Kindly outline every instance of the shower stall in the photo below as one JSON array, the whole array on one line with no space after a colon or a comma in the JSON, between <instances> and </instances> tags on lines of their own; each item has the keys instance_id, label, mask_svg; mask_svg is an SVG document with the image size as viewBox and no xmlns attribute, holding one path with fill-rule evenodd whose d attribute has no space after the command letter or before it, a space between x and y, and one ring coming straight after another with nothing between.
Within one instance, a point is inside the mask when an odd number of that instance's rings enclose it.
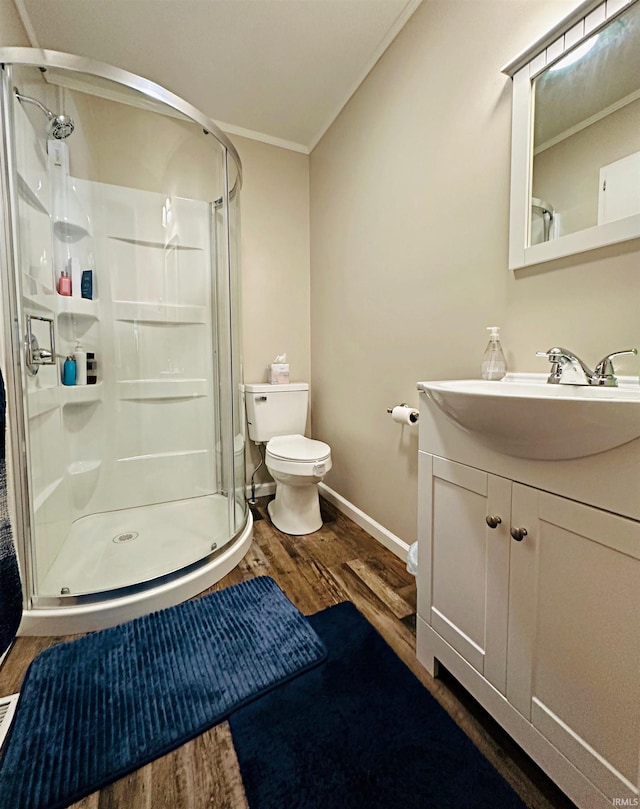
<instances>
[{"instance_id":1,"label":"shower stall","mask_svg":"<svg viewBox=\"0 0 640 809\"><path fill-rule=\"evenodd\" d=\"M24 591L23 634L76 633L104 627L183 600L210 586L236 566L251 544L252 524L245 497L239 274L240 160L232 144L215 124L177 96L142 78L107 65L71 55L33 49L1 48L1 165L3 236L0 252L2 294L0 358L8 394L9 502Z\"/></svg>"}]
</instances>

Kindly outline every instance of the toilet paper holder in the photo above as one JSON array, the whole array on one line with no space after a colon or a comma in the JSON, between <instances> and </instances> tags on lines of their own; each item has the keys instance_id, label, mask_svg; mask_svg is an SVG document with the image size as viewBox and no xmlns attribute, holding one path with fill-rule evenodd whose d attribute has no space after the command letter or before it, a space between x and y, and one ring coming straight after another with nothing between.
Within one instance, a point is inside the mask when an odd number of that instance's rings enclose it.
<instances>
[{"instance_id":1,"label":"toilet paper holder","mask_svg":"<svg viewBox=\"0 0 640 809\"><path fill-rule=\"evenodd\" d=\"M419 417L418 411L405 403L401 403L401 404L387 409L387 413L391 415L394 421L401 424L415 425L418 421Z\"/></svg>"}]
</instances>

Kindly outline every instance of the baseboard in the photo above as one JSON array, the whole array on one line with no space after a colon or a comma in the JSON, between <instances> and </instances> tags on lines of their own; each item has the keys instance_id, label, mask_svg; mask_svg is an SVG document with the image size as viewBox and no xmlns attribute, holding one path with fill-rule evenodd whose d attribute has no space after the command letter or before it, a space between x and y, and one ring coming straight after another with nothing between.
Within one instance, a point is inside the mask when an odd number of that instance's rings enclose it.
<instances>
[{"instance_id":1,"label":"baseboard","mask_svg":"<svg viewBox=\"0 0 640 809\"><path fill-rule=\"evenodd\" d=\"M370 517L364 512L325 484L321 482L318 485L321 496L343 513L399 558L406 561L409 548L408 544ZM256 484L255 489L255 497L274 495L276 485L274 481ZM251 486L247 484L246 489L247 499L251 498Z\"/></svg>"},{"instance_id":2,"label":"baseboard","mask_svg":"<svg viewBox=\"0 0 640 809\"><path fill-rule=\"evenodd\" d=\"M275 494L275 489L276 485L274 481L262 483L255 485L255 496L258 497L271 495ZM247 499L250 499L252 495L251 485L247 483L245 490Z\"/></svg>"},{"instance_id":3,"label":"baseboard","mask_svg":"<svg viewBox=\"0 0 640 809\"><path fill-rule=\"evenodd\" d=\"M399 558L406 562L409 545L401 539L329 487L323 483L318 483L321 496L343 513Z\"/></svg>"}]
</instances>

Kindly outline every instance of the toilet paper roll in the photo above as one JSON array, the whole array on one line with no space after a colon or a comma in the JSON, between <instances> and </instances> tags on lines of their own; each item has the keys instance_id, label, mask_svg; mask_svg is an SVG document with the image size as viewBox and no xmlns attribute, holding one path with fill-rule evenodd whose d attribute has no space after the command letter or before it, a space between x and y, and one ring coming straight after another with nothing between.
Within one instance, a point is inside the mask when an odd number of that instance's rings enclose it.
<instances>
[{"instance_id":1,"label":"toilet paper roll","mask_svg":"<svg viewBox=\"0 0 640 809\"><path fill-rule=\"evenodd\" d=\"M417 424L419 417L419 411L406 405L401 405L393 408L391 412L393 421L401 424L412 425Z\"/></svg>"}]
</instances>

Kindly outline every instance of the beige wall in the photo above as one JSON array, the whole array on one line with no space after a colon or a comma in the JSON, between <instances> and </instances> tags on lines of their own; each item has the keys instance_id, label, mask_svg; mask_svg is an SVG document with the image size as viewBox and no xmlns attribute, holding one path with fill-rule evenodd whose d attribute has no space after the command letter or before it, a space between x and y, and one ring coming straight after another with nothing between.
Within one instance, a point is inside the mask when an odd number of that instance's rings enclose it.
<instances>
[{"instance_id":1,"label":"beige wall","mask_svg":"<svg viewBox=\"0 0 640 809\"><path fill-rule=\"evenodd\" d=\"M243 166L243 184L241 200L241 248L244 378L248 382L267 382L267 368L276 355L286 352L292 381L310 381L309 170L309 156L233 135L232 140L239 153ZM248 441L247 450L247 481L260 460L257 447ZM264 466L255 477L256 484L267 482L271 479Z\"/></svg>"},{"instance_id":2,"label":"beige wall","mask_svg":"<svg viewBox=\"0 0 640 809\"><path fill-rule=\"evenodd\" d=\"M334 465L325 482L404 541L415 540L417 496L417 431L392 423L385 408L402 401L417 404L417 380L478 377L489 325L500 324L510 370L544 372L546 364L534 352L558 343L574 349L591 365L611 350L640 344L640 259L638 241L511 274L507 268L510 155L511 81L499 70L575 6L571 0L425 0L311 155L311 339L313 435L331 445ZM620 362L620 372L637 373L638 362Z\"/></svg>"},{"instance_id":3,"label":"beige wall","mask_svg":"<svg viewBox=\"0 0 640 809\"><path fill-rule=\"evenodd\" d=\"M30 45L27 35L23 27L15 6L12 0L0 0L0 47L20 46L21 47Z\"/></svg>"},{"instance_id":4,"label":"beige wall","mask_svg":"<svg viewBox=\"0 0 640 809\"><path fill-rule=\"evenodd\" d=\"M73 176L126 187L202 200L211 202L223 194L224 150L216 139L203 133L202 128L196 124L117 102L74 91L65 91L63 107L77 122L73 137L69 142L70 171Z\"/></svg>"},{"instance_id":5,"label":"beige wall","mask_svg":"<svg viewBox=\"0 0 640 809\"><path fill-rule=\"evenodd\" d=\"M232 140L239 153L243 166L243 182L241 206L244 375L247 382L267 382L267 368L276 355L287 352L292 381L310 381L309 184L309 158L305 155L233 135Z\"/></svg>"}]
</instances>

